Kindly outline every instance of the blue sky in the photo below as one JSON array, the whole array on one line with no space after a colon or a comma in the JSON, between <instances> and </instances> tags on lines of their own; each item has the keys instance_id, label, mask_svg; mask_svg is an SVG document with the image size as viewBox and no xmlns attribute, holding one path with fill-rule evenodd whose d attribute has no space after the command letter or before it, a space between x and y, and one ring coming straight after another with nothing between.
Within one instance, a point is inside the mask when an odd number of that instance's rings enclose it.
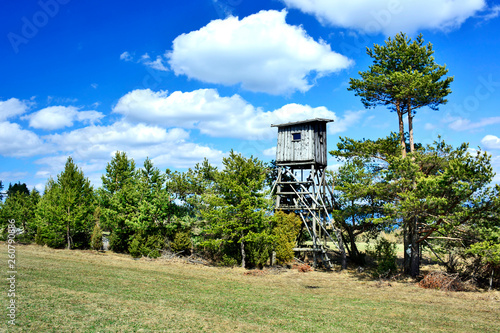
<instances>
[{"instance_id":1,"label":"blue sky","mask_svg":"<svg viewBox=\"0 0 500 333\"><path fill-rule=\"evenodd\" d=\"M183 170L206 158L217 166L230 149L268 161L274 158L277 131L269 125L317 117L335 119L329 124L328 149L334 149L339 136L376 139L397 130L397 115L382 107L365 110L358 97L347 90L349 80L372 63L364 50L402 31L413 37L420 33L434 46L436 63L447 65L450 76L454 76L448 103L436 111L421 108L414 119L415 142L432 143L440 135L446 142L455 146L468 141L472 150L480 148L490 153L497 176L494 181L500 184L500 63L500 3L483 0L360 0L351 2L332 0L288 0L254 1L244 0L130 1L28 0L2 2L0 28L0 177L5 185L21 181L42 191L48 177L61 173L68 155L72 157L96 186L100 186L100 177L115 151L125 151L140 166L146 157L151 158L157 167ZM338 162L332 158L329 163L333 169Z\"/></svg>"}]
</instances>

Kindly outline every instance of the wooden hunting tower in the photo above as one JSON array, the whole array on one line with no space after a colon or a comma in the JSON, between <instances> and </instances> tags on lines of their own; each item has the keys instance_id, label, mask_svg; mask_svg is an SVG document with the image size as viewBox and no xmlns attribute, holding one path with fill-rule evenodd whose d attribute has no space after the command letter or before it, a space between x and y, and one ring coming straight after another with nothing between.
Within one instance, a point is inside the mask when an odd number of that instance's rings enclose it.
<instances>
[{"instance_id":1,"label":"wooden hunting tower","mask_svg":"<svg viewBox=\"0 0 500 333\"><path fill-rule=\"evenodd\" d=\"M325 268L331 268L332 264L327 253L330 249L327 245L328 238L337 246L343 259L342 266L344 266L345 253L340 232L335 226L330 214L332 207L330 199L332 194L332 190L325 180L325 170L327 166L327 136L326 125L334 120L319 118L270 126L278 128L278 138L276 156L276 164L279 168L278 175L273 187L273 193L276 189L276 201L275 210L281 210L289 213L293 212L301 217L303 224L312 240L312 246L306 246L299 239L298 246L293 250L303 252L313 252L314 266L322 263ZM333 237L329 234L333 232Z\"/></svg>"},{"instance_id":2,"label":"wooden hunting tower","mask_svg":"<svg viewBox=\"0 0 500 333\"><path fill-rule=\"evenodd\" d=\"M325 168L327 163L326 124L333 120L316 118L316 119L289 123L278 125L270 125L273 127L278 127L278 139L276 159L277 165L287 165L302 166L314 165Z\"/></svg>"}]
</instances>

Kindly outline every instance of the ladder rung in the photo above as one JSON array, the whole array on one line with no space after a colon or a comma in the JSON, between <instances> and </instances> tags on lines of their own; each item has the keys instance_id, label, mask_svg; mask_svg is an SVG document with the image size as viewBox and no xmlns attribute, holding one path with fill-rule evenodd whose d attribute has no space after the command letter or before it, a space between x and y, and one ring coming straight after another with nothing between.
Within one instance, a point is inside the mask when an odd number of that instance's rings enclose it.
<instances>
[{"instance_id":1,"label":"ladder rung","mask_svg":"<svg viewBox=\"0 0 500 333\"><path fill-rule=\"evenodd\" d=\"M311 195L314 193L308 192L278 192L275 194L279 195L282 194L291 195L300 194L307 195Z\"/></svg>"}]
</instances>

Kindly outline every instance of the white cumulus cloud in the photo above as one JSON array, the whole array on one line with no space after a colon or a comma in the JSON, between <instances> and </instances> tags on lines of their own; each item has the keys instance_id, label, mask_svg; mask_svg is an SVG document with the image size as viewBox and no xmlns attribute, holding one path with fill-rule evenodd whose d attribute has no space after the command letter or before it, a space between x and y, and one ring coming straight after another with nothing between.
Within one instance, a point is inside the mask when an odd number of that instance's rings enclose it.
<instances>
[{"instance_id":1,"label":"white cumulus cloud","mask_svg":"<svg viewBox=\"0 0 500 333\"><path fill-rule=\"evenodd\" d=\"M364 109L359 111L346 111L342 117L334 117L335 122L328 124L328 129L329 133L334 134L344 132L348 130L351 127L357 124L361 121L362 117L366 112Z\"/></svg>"},{"instance_id":2,"label":"white cumulus cloud","mask_svg":"<svg viewBox=\"0 0 500 333\"><path fill-rule=\"evenodd\" d=\"M125 116L127 120L160 124L167 127L173 127L177 126L189 129L199 127L199 124L206 124L207 122L220 120L224 116L230 117L232 113L239 113L244 112L251 113L255 113L255 108L249 104L238 95L230 97L221 97L215 89L202 89L191 92L186 92L176 91L169 95L167 91L161 91L155 92L149 89L138 89L128 93L120 98L113 110L113 112L121 114Z\"/></svg>"},{"instance_id":3,"label":"white cumulus cloud","mask_svg":"<svg viewBox=\"0 0 500 333\"><path fill-rule=\"evenodd\" d=\"M205 158L221 159L222 152L212 148L188 142L189 134L186 130L179 128L166 129L155 125L137 124L132 124L125 121L120 121L107 126L89 126L60 134L49 135L44 138L55 147L55 149L64 154L60 156L72 155L76 160L87 161L86 169L91 171L101 169L108 163L116 151L125 151L129 157L139 160L149 157L159 166L178 167L192 167L195 163L200 162ZM57 170L54 165L59 166L63 158L50 157L39 160L39 164L45 164L49 166L49 171Z\"/></svg>"},{"instance_id":4,"label":"white cumulus cloud","mask_svg":"<svg viewBox=\"0 0 500 333\"><path fill-rule=\"evenodd\" d=\"M481 141L482 145L484 145L484 148L489 149L500 149L500 138L496 136L492 135L486 135Z\"/></svg>"},{"instance_id":5,"label":"white cumulus cloud","mask_svg":"<svg viewBox=\"0 0 500 333\"><path fill-rule=\"evenodd\" d=\"M168 67L164 64L166 60L161 56L157 56L155 60L152 60L151 56L147 53L143 54L136 62L133 57L135 56L131 55L127 50L120 55L120 59L127 62L134 62L142 64L150 68L157 70L167 72L165 71L169 71Z\"/></svg>"},{"instance_id":6,"label":"white cumulus cloud","mask_svg":"<svg viewBox=\"0 0 500 333\"><path fill-rule=\"evenodd\" d=\"M20 125L16 123L4 122L0 122L0 155L16 157L26 157L41 154L45 152L44 143L36 134L28 130L22 129Z\"/></svg>"},{"instance_id":7,"label":"white cumulus cloud","mask_svg":"<svg viewBox=\"0 0 500 333\"><path fill-rule=\"evenodd\" d=\"M51 130L60 129L66 127L71 127L75 121L93 124L93 123L98 121L105 116L101 113L96 111L79 111L79 108L72 106L52 106L40 110L24 117L25 119L29 119L29 126L38 129Z\"/></svg>"},{"instance_id":8,"label":"white cumulus cloud","mask_svg":"<svg viewBox=\"0 0 500 333\"><path fill-rule=\"evenodd\" d=\"M55 177L63 168L68 156L72 156L78 165L96 186L100 186L100 178L103 173L107 163L111 160L117 150L126 152L128 157L134 159L138 168L142 167L141 161L148 157L153 160L156 167L181 168L193 167L197 163L201 162L205 157L214 163L218 163L222 160L223 152L212 148L187 141L190 137L188 132L179 128L172 128L168 130L160 127L142 124L131 124L124 121L120 121L106 126L99 126L93 125L60 134L49 135L43 138L52 146L52 154L39 159L35 163L41 166L36 175L39 178Z\"/></svg>"},{"instance_id":9,"label":"white cumulus cloud","mask_svg":"<svg viewBox=\"0 0 500 333\"><path fill-rule=\"evenodd\" d=\"M113 112L124 115L127 121L148 123L161 125L167 127L180 127L188 129L197 129L202 133L214 137L223 137L250 140L260 140L274 138L277 131L269 126L273 124L277 124L314 118L321 118L334 119L334 123L330 125L330 133L339 133L359 122L364 111L358 111L346 112L342 117L338 117L336 113L323 106L315 107L293 103L288 104L271 111L265 111L261 108L253 106L237 94L230 97L221 97L215 89L202 89L189 92L176 91L169 95L166 91L155 92L149 89L143 89L133 91L123 96L114 107Z\"/></svg>"},{"instance_id":10,"label":"white cumulus cloud","mask_svg":"<svg viewBox=\"0 0 500 333\"><path fill-rule=\"evenodd\" d=\"M466 20L486 8L486 0L361 0L352 1L332 0L283 0L288 7L298 9L306 13L314 15L318 20L324 24L357 30L366 33L383 33L387 35L393 35L402 31L410 34L422 29L431 29L448 30L457 28Z\"/></svg>"},{"instance_id":11,"label":"white cumulus cloud","mask_svg":"<svg viewBox=\"0 0 500 333\"><path fill-rule=\"evenodd\" d=\"M120 59L126 61L132 61L133 59L132 55L127 51L123 52L120 56Z\"/></svg>"},{"instance_id":12,"label":"white cumulus cloud","mask_svg":"<svg viewBox=\"0 0 500 333\"><path fill-rule=\"evenodd\" d=\"M260 12L241 19L232 16L222 20L215 20L199 30L178 36L173 42L173 48L167 55L171 69L178 75L184 75L204 82L228 85L240 84L246 90L276 94L285 94L297 91L306 92L312 85L309 75L320 77L349 67L353 62L345 56L332 51L331 46L322 40L318 42L308 35L302 27L287 24L285 20L288 11L278 11L270 10Z\"/></svg>"},{"instance_id":13,"label":"white cumulus cloud","mask_svg":"<svg viewBox=\"0 0 500 333\"><path fill-rule=\"evenodd\" d=\"M26 113L29 108L29 103L25 101L22 101L16 98L11 98L5 101L0 101L0 121L4 121L10 118L12 118Z\"/></svg>"},{"instance_id":14,"label":"white cumulus cloud","mask_svg":"<svg viewBox=\"0 0 500 333\"><path fill-rule=\"evenodd\" d=\"M155 165L171 167L186 168L192 168L197 163L201 163L205 157L213 165L220 165L224 154L222 151L206 146L198 145L200 144L186 142L180 145L170 145L158 146L156 151L158 153L152 160Z\"/></svg>"},{"instance_id":15,"label":"white cumulus cloud","mask_svg":"<svg viewBox=\"0 0 500 333\"><path fill-rule=\"evenodd\" d=\"M479 16L483 21L488 21L498 17L500 13L500 5L496 5L492 7L488 9L489 10L485 13Z\"/></svg>"},{"instance_id":16,"label":"white cumulus cloud","mask_svg":"<svg viewBox=\"0 0 500 333\"><path fill-rule=\"evenodd\" d=\"M478 122L473 122L469 119L460 117L452 117L448 115L444 118L444 122L449 122L448 127L452 129L457 131L476 130L483 128L483 127L498 124L500 123L500 117L493 117L481 118Z\"/></svg>"},{"instance_id":17,"label":"white cumulus cloud","mask_svg":"<svg viewBox=\"0 0 500 333\"><path fill-rule=\"evenodd\" d=\"M431 131L437 128L438 127L434 124L430 123L425 123L424 128L426 130Z\"/></svg>"},{"instance_id":18,"label":"white cumulus cloud","mask_svg":"<svg viewBox=\"0 0 500 333\"><path fill-rule=\"evenodd\" d=\"M132 124L121 121L107 126L89 126L60 134L54 134L46 136L47 141L53 143L60 151L69 152L76 152L80 157L91 158L106 158L111 154L117 150L123 151L156 145L165 142L170 142L174 143L183 141L190 135L182 129L175 128L168 131L157 126L150 126L143 124Z\"/></svg>"},{"instance_id":19,"label":"white cumulus cloud","mask_svg":"<svg viewBox=\"0 0 500 333\"><path fill-rule=\"evenodd\" d=\"M155 60L151 60L151 58L147 53L141 56L141 58L140 63L141 61L144 65L156 70L163 71L168 71L169 69L165 66L164 61L164 60L161 56L157 56Z\"/></svg>"},{"instance_id":20,"label":"white cumulus cloud","mask_svg":"<svg viewBox=\"0 0 500 333\"><path fill-rule=\"evenodd\" d=\"M276 156L277 147L275 146L264 150L263 153L263 155L268 157L272 157Z\"/></svg>"}]
</instances>

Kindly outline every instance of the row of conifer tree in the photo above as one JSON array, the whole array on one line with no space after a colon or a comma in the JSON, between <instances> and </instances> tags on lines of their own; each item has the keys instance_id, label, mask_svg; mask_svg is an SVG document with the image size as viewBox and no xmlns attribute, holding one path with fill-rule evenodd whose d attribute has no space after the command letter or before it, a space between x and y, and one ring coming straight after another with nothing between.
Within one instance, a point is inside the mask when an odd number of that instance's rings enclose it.
<instances>
[{"instance_id":1,"label":"row of conifer tree","mask_svg":"<svg viewBox=\"0 0 500 333\"><path fill-rule=\"evenodd\" d=\"M159 257L164 251L187 254L193 251L219 264L249 267L262 266L269 262L270 255L274 250L278 263L286 263L294 257L293 248L298 236L308 237L297 216L273 212L273 196L268 192L277 173L274 163L267 164L254 157L247 158L232 151L218 169L205 160L184 172L166 170L162 172L147 158L140 169L124 152L117 152L107 165L100 188L94 188L70 156L61 174L47 182L43 195L20 184L10 185L0 211L4 237L8 219L14 219L21 232L17 237L21 242L34 242L56 248L84 249L101 247L102 233L107 238L113 251L139 256ZM376 140L355 140L342 137L332 155L342 161L342 167L328 173L330 185L334 186L332 216L336 224L342 231L342 238L351 264L364 265L366 253L357 248L358 242L377 238L384 231L396 231L401 234L405 250L402 270L411 273L412 250L421 258L424 249L449 270L484 280L496 281L500 272L500 185L491 185L494 175L490 154L472 150L465 144L454 148L439 140L428 146L416 145L415 152L402 156L398 135L393 135ZM379 253L381 262L388 259Z\"/></svg>"}]
</instances>

